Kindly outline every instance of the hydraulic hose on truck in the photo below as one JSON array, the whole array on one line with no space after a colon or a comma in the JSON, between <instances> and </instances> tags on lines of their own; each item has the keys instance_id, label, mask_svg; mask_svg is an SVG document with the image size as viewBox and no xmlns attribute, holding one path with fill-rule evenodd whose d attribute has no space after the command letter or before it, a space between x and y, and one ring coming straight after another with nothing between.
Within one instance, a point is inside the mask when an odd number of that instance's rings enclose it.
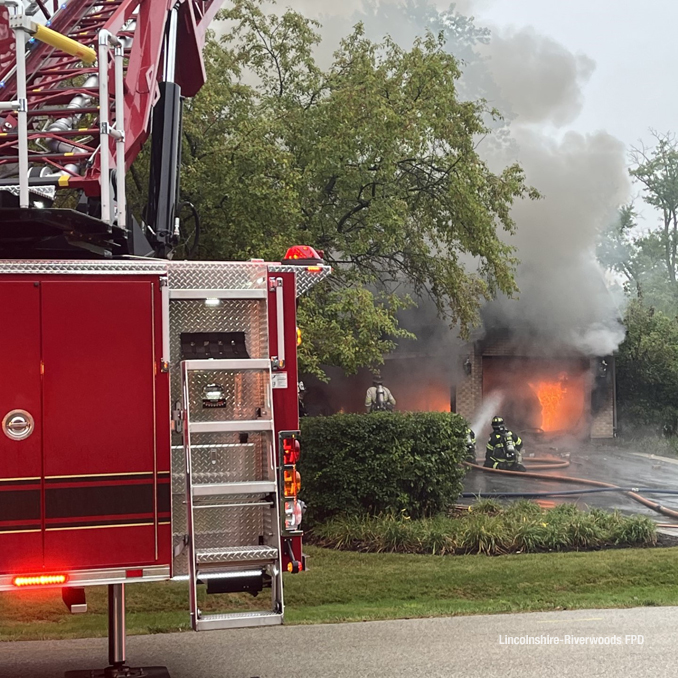
<instances>
[{"instance_id":1,"label":"hydraulic hose on truck","mask_svg":"<svg viewBox=\"0 0 678 678\"><path fill-rule=\"evenodd\" d=\"M463 462L466 466L486 472L534 478L542 480L576 483L612 490L625 492L630 498L659 513L673 518L678 519L678 511L667 508L642 496L636 491L623 488L606 482L559 475L553 475L528 471L513 471L490 468L468 462ZM564 460L560 461L543 458L532 458L523 460L531 464L537 464L541 470L548 468L564 468L569 466L569 462Z\"/></svg>"}]
</instances>

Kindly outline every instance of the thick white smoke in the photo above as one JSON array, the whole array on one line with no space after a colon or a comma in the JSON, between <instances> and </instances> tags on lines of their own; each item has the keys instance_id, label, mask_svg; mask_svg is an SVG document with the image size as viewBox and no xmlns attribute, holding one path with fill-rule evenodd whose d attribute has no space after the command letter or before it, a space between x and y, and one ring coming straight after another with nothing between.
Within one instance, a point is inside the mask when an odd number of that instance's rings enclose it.
<instances>
[{"instance_id":1,"label":"thick white smoke","mask_svg":"<svg viewBox=\"0 0 678 678\"><path fill-rule=\"evenodd\" d=\"M498 299L484 310L486 325L511 329L516 338L533 339L535 344L562 344L595 355L606 355L615 350L624 337L618 310L606 286L603 274L594 253L597 234L615 215L617 207L628 199L629 183L625 166L625 152L622 143L605 132L584 136L569 131L560 141L547 137L541 131L516 125L512 133L516 143L509 148L495 149L491 160L499 165L512 158L518 159L525 169L528 178L544 195L543 201L518 203L513 212L518 228L510 242L516 246L521 263L517 273L520 296L517 300Z\"/></svg>"},{"instance_id":2,"label":"thick white smoke","mask_svg":"<svg viewBox=\"0 0 678 678\"><path fill-rule=\"evenodd\" d=\"M538 202L522 201L512 210L518 232L508 240L516 247L520 265L516 275L521 292L519 300L500 299L486 306L483 317L487 328L511 329L514 335L532 338L539 346L557 343L594 355L605 355L615 350L625 334L618 318L619 314L594 255L597 234L614 216L618 207L628 200L630 191L623 143L602 130L585 135L567 131L567 127L579 114L583 101L583 88L596 66L587 55L573 53L564 46L531 28L491 26L491 38L488 44L478 43L473 50L451 30L447 42L450 51L464 61L462 92L471 98L484 97L506 115L507 125L502 134L484 141L479 150L496 171L517 160L524 167L528 181L545 196ZM363 21L368 37L380 41L386 33L406 47L427 29L440 30L439 12L451 9L468 17L492 0L464 0L451 7L441 0L348 0L342 4L323 0L289 0L284 4L322 21L323 46L320 50L324 59L329 58L339 39L349 32L353 24Z\"/></svg>"},{"instance_id":3,"label":"thick white smoke","mask_svg":"<svg viewBox=\"0 0 678 678\"><path fill-rule=\"evenodd\" d=\"M584 54L575 55L560 44L528 27L521 29L493 29L491 42L486 47L480 47L480 52L488 56L488 65L503 101L508 102L519 124L532 123L549 123L560 126L570 123L579 115L583 101L581 86L592 74L596 64Z\"/></svg>"}]
</instances>

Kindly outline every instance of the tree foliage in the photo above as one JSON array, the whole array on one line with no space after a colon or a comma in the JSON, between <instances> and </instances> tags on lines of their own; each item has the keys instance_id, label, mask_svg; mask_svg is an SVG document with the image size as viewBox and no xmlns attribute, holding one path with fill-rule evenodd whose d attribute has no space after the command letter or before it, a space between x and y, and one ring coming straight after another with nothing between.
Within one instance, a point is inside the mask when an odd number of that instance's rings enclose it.
<instances>
[{"instance_id":1,"label":"tree foliage","mask_svg":"<svg viewBox=\"0 0 678 678\"><path fill-rule=\"evenodd\" d=\"M598 255L602 263L622 277L626 291L631 300L625 315L626 338L620 347L617 362L619 404L622 424L629 428L650 426L665 432L678 433L678 146L674 135L653 133L655 144L650 147L643 145L632 150L630 174L642 188L642 200L658 214L658 225L641 231L633 205L627 205L620 210L618 218L603 235L598 246Z\"/></svg>"},{"instance_id":2,"label":"tree foliage","mask_svg":"<svg viewBox=\"0 0 678 678\"><path fill-rule=\"evenodd\" d=\"M366 38L360 24L342 41L328 69L322 69L314 59L318 25L295 12L264 14L254 0L238 0L220 16L228 30L219 38L212 35L205 48L207 85L184 106L182 197L198 207L203 231L194 258L237 260L255 257L278 260L290 244L309 244L321 250L335 271L330 281L301 303L300 320L306 340L301 351L302 369L321 375L320 364L331 362L352 373L361 365L376 365L405 332L398 327L395 314L408 300L403 288L432 298L440 314L465 330L476 321L479 305L498 291L511 295L515 291L513 250L500 240L497 230L514 231L510 210L515 199L538 197L525 183L522 169L516 164L494 174L480 158L476 144L490 132L483 119L499 116L482 101L461 101L458 94L459 64L446 49L443 37L429 33L416 40L412 48L405 51L388 38L378 45Z\"/></svg>"},{"instance_id":3,"label":"tree foliage","mask_svg":"<svg viewBox=\"0 0 678 678\"><path fill-rule=\"evenodd\" d=\"M599 259L604 265L622 275L628 295L642 300L647 306L651 306L670 314L678 314L678 145L673 134L654 134L656 145L651 148L644 146L632 150L630 175L642 186L642 200L657 212L659 219L658 225L641 231L633 204L625 206L620 210L618 217L602 235L598 248Z\"/></svg>"},{"instance_id":4,"label":"tree foliage","mask_svg":"<svg viewBox=\"0 0 678 678\"><path fill-rule=\"evenodd\" d=\"M625 205L620 209L616 219L609 226L601 236L597 250L598 257L603 265L621 276L625 291L629 297L640 299L649 306L653 306L670 313L676 306L676 287L672 284L665 264L663 238L657 231L640 232L634 205Z\"/></svg>"},{"instance_id":5,"label":"tree foliage","mask_svg":"<svg viewBox=\"0 0 678 678\"><path fill-rule=\"evenodd\" d=\"M630 303L625 316L627 334L617 356L618 393L620 412L628 427L646 426L672 433L678 433L678 319L646 306L637 299Z\"/></svg>"},{"instance_id":6,"label":"tree foliage","mask_svg":"<svg viewBox=\"0 0 678 678\"><path fill-rule=\"evenodd\" d=\"M643 146L633 149L631 154L634 165L630 172L643 188L643 198L646 203L658 210L661 216L661 225L657 235L663 251L665 269L671 283L675 285L678 271L678 148L674 134L661 134L654 132L656 144L650 150Z\"/></svg>"}]
</instances>

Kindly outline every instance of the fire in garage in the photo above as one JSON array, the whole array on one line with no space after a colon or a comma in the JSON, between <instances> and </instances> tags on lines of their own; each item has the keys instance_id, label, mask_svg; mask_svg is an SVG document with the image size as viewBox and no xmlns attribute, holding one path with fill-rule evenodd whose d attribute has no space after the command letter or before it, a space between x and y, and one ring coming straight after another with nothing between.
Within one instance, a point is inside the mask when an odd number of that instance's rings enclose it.
<instances>
[{"instance_id":1,"label":"fire in garage","mask_svg":"<svg viewBox=\"0 0 678 678\"><path fill-rule=\"evenodd\" d=\"M456 410L471 420L485 402L494 401L502 414L517 430L542 432L551 436L570 435L582 438L612 438L615 430L614 359L588 356L565 347L551 346L547 349L542 345L516 342L503 337L495 336L473 344L465 364L465 378L456 387Z\"/></svg>"}]
</instances>

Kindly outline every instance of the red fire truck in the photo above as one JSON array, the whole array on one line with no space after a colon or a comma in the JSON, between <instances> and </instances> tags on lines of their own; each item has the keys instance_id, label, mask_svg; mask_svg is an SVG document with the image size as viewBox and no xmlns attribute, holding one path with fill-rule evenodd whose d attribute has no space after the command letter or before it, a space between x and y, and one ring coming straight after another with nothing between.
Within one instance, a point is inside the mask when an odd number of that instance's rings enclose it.
<instances>
[{"instance_id":1,"label":"red fire truck","mask_svg":"<svg viewBox=\"0 0 678 678\"><path fill-rule=\"evenodd\" d=\"M0 0L0 285L0 303L6 311L0 349L0 591L59 586L71 612L86 611L86 586L109 586L109 664L105 676L167 676L165 668L129 669L125 655L124 595L126 583L179 579L188 581L190 620L194 630L278 624L283 620L283 573L304 570L297 462L299 457L296 299L331 272L314 249L304 246L291 248L282 262L201 262L169 259L178 237L178 169L181 96L196 94L203 82L201 51L205 29L220 4L217 0L34 0ZM147 219L138 224L125 202L125 173L152 128L152 158ZM271 592L270 605L257 611L204 614L197 599L200 584L210 593ZM57 207L59 189L75 191L76 208Z\"/></svg>"}]
</instances>

